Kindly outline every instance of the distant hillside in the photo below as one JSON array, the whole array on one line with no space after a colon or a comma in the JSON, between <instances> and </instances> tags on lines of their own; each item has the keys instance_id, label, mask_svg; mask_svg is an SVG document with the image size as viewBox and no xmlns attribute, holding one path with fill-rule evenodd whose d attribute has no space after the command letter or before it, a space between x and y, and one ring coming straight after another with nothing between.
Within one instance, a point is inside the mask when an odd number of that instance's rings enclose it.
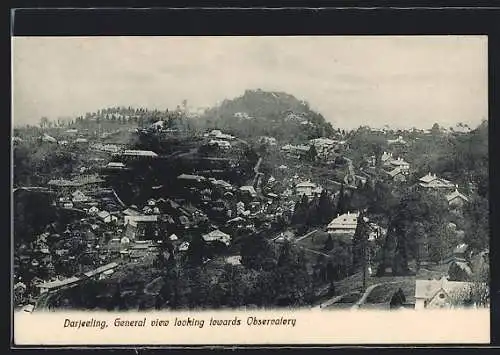
<instances>
[{"instance_id":1,"label":"distant hillside","mask_svg":"<svg viewBox=\"0 0 500 355\"><path fill-rule=\"evenodd\" d=\"M225 100L218 106L207 110L197 122L204 128L216 128L229 131L241 137L247 138L265 135L273 136L282 141L290 141L315 138L322 136L331 136L334 132L333 126L326 121L322 115L310 109L307 102L299 100L292 95L281 92L270 92L259 90L247 90L242 96L229 100Z\"/></svg>"}]
</instances>

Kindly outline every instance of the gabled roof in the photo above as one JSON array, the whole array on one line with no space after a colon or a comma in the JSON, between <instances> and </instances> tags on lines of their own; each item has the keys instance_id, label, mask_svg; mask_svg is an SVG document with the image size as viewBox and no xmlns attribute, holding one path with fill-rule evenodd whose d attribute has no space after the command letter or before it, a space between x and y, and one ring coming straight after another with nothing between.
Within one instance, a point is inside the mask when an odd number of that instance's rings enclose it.
<instances>
[{"instance_id":1,"label":"gabled roof","mask_svg":"<svg viewBox=\"0 0 500 355\"><path fill-rule=\"evenodd\" d=\"M152 151L142 150L126 150L121 154L129 156L141 156L156 157L159 155Z\"/></svg>"},{"instance_id":2,"label":"gabled roof","mask_svg":"<svg viewBox=\"0 0 500 355\"><path fill-rule=\"evenodd\" d=\"M449 281L444 277L439 280L416 280L415 298L426 299L430 300L441 290L445 291L448 295L455 291L466 287L471 284L467 282Z\"/></svg>"},{"instance_id":3,"label":"gabled roof","mask_svg":"<svg viewBox=\"0 0 500 355\"><path fill-rule=\"evenodd\" d=\"M447 195L446 198L448 201L449 202L457 198L459 198L467 202L468 201L468 197L459 192L456 188L455 191Z\"/></svg>"},{"instance_id":4,"label":"gabled roof","mask_svg":"<svg viewBox=\"0 0 500 355\"><path fill-rule=\"evenodd\" d=\"M429 173L418 180L424 183L428 183L437 179L438 179L436 175L434 174Z\"/></svg>"},{"instance_id":5,"label":"gabled roof","mask_svg":"<svg viewBox=\"0 0 500 355\"><path fill-rule=\"evenodd\" d=\"M310 181L304 181L306 182L302 182L296 185L297 188L306 187L308 187L315 188L317 185Z\"/></svg>"},{"instance_id":6,"label":"gabled roof","mask_svg":"<svg viewBox=\"0 0 500 355\"><path fill-rule=\"evenodd\" d=\"M182 174L178 176L177 179L184 180L188 180L205 181L206 179L206 178L202 176L189 174Z\"/></svg>"},{"instance_id":7,"label":"gabled roof","mask_svg":"<svg viewBox=\"0 0 500 355\"><path fill-rule=\"evenodd\" d=\"M335 218L329 223L327 228L330 229L355 229L357 226L359 214L359 212L353 213L349 212L344 214L340 215Z\"/></svg>"},{"instance_id":8,"label":"gabled roof","mask_svg":"<svg viewBox=\"0 0 500 355\"><path fill-rule=\"evenodd\" d=\"M386 173L388 173L393 179L396 175L404 173L403 172L403 170L399 167L397 167L392 170Z\"/></svg>"}]
</instances>

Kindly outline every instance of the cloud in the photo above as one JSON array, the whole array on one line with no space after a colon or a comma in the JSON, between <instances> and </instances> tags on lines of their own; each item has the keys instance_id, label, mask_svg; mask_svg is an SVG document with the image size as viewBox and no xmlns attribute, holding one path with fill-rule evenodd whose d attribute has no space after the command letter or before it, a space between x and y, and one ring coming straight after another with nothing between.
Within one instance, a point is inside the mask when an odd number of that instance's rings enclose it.
<instances>
[{"instance_id":1,"label":"cloud","mask_svg":"<svg viewBox=\"0 0 500 355\"><path fill-rule=\"evenodd\" d=\"M329 120L344 128L356 127L361 124L428 127L434 122L449 125L457 122L478 123L487 116L487 37L446 36L424 37L289 37L169 37L13 38L13 68L14 122L35 124L41 116L52 117L77 115L114 105L141 106L161 108L174 107L186 98L191 106L208 106L224 99L241 95L245 90L258 88L284 91L306 100Z\"/></svg>"}]
</instances>

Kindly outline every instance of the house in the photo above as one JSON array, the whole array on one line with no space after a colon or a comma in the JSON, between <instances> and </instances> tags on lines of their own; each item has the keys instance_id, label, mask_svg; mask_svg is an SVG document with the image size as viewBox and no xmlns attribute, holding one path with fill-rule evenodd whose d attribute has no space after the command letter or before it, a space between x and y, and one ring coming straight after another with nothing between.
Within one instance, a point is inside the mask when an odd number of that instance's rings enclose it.
<instances>
[{"instance_id":1,"label":"house","mask_svg":"<svg viewBox=\"0 0 500 355\"><path fill-rule=\"evenodd\" d=\"M322 138L318 138L310 140L309 143L312 146L314 146L319 157L327 158L332 154L333 154L338 145L338 142L334 140L327 138L320 137Z\"/></svg>"},{"instance_id":2,"label":"house","mask_svg":"<svg viewBox=\"0 0 500 355\"><path fill-rule=\"evenodd\" d=\"M188 242L183 242L178 248L179 251L187 251L189 249L190 243Z\"/></svg>"},{"instance_id":3,"label":"house","mask_svg":"<svg viewBox=\"0 0 500 355\"><path fill-rule=\"evenodd\" d=\"M389 176L393 181L398 182L405 182L407 178L407 172L402 169L400 168L402 167L397 167L392 170L387 172Z\"/></svg>"},{"instance_id":4,"label":"house","mask_svg":"<svg viewBox=\"0 0 500 355\"><path fill-rule=\"evenodd\" d=\"M212 139L207 143L212 146L217 146L220 148L226 149L230 149L231 148L231 144L227 141L219 139Z\"/></svg>"},{"instance_id":5,"label":"house","mask_svg":"<svg viewBox=\"0 0 500 355\"><path fill-rule=\"evenodd\" d=\"M327 227L327 232L330 234L339 234L353 236L357 227L359 214L358 212L354 213L347 212L347 213L339 215L330 222Z\"/></svg>"},{"instance_id":6,"label":"house","mask_svg":"<svg viewBox=\"0 0 500 355\"><path fill-rule=\"evenodd\" d=\"M454 207L459 208L469 201L468 197L458 191L457 187L453 192L445 196L448 202L448 204L452 207Z\"/></svg>"},{"instance_id":7,"label":"house","mask_svg":"<svg viewBox=\"0 0 500 355\"><path fill-rule=\"evenodd\" d=\"M111 169L125 169L126 167L127 166L123 163L119 162L109 162L106 166L106 168Z\"/></svg>"},{"instance_id":8,"label":"house","mask_svg":"<svg viewBox=\"0 0 500 355\"><path fill-rule=\"evenodd\" d=\"M207 234L204 234L202 237L205 242L212 242L217 241L229 246L231 241L231 236L217 229Z\"/></svg>"},{"instance_id":9,"label":"house","mask_svg":"<svg viewBox=\"0 0 500 355\"><path fill-rule=\"evenodd\" d=\"M152 214L148 214L142 213L132 208L128 208L121 213L124 215L124 225L133 225L135 228L139 222L157 222L158 218L158 215ZM150 208L152 213L153 211L150 206L145 206L145 208Z\"/></svg>"},{"instance_id":10,"label":"house","mask_svg":"<svg viewBox=\"0 0 500 355\"><path fill-rule=\"evenodd\" d=\"M122 154L123 156L136 157L145 157L154 158L158 157L158 153L157 155L155 152L147 150L124 150Z\"/></svg>"},{"instance_id":11,"label":"house","mask_svg":"<svg viewBox=\"0 0 500 355\"><path fill-rule=\"evenodd\" d=\"M230 256L225 259L225 261L227 264L234 265L241 265L241 256L237 255L235 256Z\"/></svg>"},{"instance_id":12,"label":"house","mask_svg":"<svg viewBox=\"0 0 500 355\"><path fill-rule=\"evenodd\" d=\"M243 186L239 188L239 191L244 194L246 194L253 198L255 198L257 195L257 193L254 187L252 186Z\"/></svg>"},{"instance_id":13,"label":"house","mask_svg":"<svg viewBox=\"0 0 500 355\"><path fill-rule=\"evenodd\" d=\"M441 178L437 177L437 175L429 172L428 174L419 179L419 186L430 189L451 189L455 187L457 187L449 181Z\"/></svg>"},{"instance_id":14,"label":"house","mask_svg":"<svg viewBox=\"0 0 500 355\"><path fill-rule=\"evenodd\" d=\"M196 175L186 174L182 174L177 177L178 180L186 182L197 182L197 183L201 182L206 181L206 178L202 176Z\"/></svg>"},{"instance_id":15,"label":"house","mask_svg":"<svg viewBox=\"0 0 500 355\"><path fill-rule=\"evenodd\" d=\"M72 193L72 201L75 202L86 202L90 199L82 192L83 191L77 190L76 191Z\"/></svg>"},{"instance_id":16,"label":"house","mask_svg":"<svg viewBox=\"0 0 500 355\"><path fill-rule=\"evenodd\" d=\"M398 159L390 159L389 161L389 165L393 167L399 167L402 171L407 172L410 170L410 164L400 157L396 158Z\"/></svg>"},{"instance_id":17,"label":"house","mask_svg":"<svg viewBox=\"0 0 500 355\"><path fill-rule=\"evenodd\" d=\"M88 140L84 138L77 138L74 142L78 144L84 144L88 143Z\"/></svg>"},{"instance_id":18,"label":"house","mask_svg":"<svg viewBox=\"0 0 500 355\"><path fill-rule=\"evenodd\" d=\"M387 142L389 145L396 144L406 145L408 143L401 137L403 136L398 136L398 138L396 139L389 139Z\"/></svg>"},{"instance_id":19,"label":"house","mask_svg":"<svg viewBox=\"0 0 500 355\"><path fill-rule=\"evenodd\" d=\"M264 136L260 136L258 142L261 144L263 144L271 146L275 146L277 145L277 141L276 138L272 137Z\"/></svg>"},{"instance_id":20,"label":"house","mask_svg":"<svg viewBox=\"0 0 500 355\"><path fill-rule=\"evenodd\" d=\"M74 207L73 202L69 201L63 201L62 203L62 207L68 209L72 209Z\"/></svg>"},{"instance_id":21,"label":"house","mask_svg":"<svg viewBox=\"0 0 500 355\"><path fill-rule=\"evenodd\" d=\"M416 302L415 303L415 310L445 308L451 308L455 294L466 290L472 284L468 282L450 281L444 276L439 280L416 280L415 295Z\"/></svg>"},{"instance_id":22,"label":"house","mask_svg":"<svg viewBox=\"0 0 500 355\"><path fill-rule=\"evenodd\" d=\"M393 157L392 153L386 152L384 151L381 157L381 163L384 164L390 161Z\"/></svg>"},{"instance_id":23,"label":"house","mask_svg":"<svg viewBox=\"0 0 500 355\"><path fill-rule=\"evenodd\" d=\"M118 217L115 216L110 213L111 212L105 211L101 211L97 213L97 217L102 221L105 223L115 222L118 221Z\"/></svg>"},{"instance_id":24,"label":"house","mask_svg":"<svg viewBox=\"0 0 500 355\"><path fill-rule=\"evenodd\" d=\"M315 184L310 181L307 181L297 184L295 188L296 194L300 196L305 195L308 197L312 197L312 196L321 194L322 190L322 188Z\"/></svg>"},{"instance_id":25,"label":"house","mask_svg":"<svg viewBox=\"0 0 500 355\"><path fill-rule=\"evenodd\" d=\"M53 143L57 143L57 139L56 139L53 137L46 134L45 133L42 137L42 141L44 142Z\"/></svg>"}]
</instances>

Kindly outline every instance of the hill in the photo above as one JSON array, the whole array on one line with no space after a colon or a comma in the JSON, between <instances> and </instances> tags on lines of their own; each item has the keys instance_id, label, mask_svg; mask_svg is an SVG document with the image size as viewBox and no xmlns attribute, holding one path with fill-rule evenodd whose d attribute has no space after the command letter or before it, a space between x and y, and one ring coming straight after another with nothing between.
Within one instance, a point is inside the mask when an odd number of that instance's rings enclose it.
<instances>
[{"instance_id":1,"label":"hill","mask_svg":"<svg viewBox=\"0 0 500 355\"><path fill-rule=\"evenodd\" d=\"M306 102L298 99L292 95L282 92L269 92L258 89L256 90L246 90L242 96L229 100L224 100L221 104L206 111L197 121L198 125L202 126L207 129L215 128L227 131L244 138L263 136L272 136L281 141L298 141L315 138L322 136L331 136L334 132L333 128L320 113L313 111Z\"/></svg>"}]
</instances>

